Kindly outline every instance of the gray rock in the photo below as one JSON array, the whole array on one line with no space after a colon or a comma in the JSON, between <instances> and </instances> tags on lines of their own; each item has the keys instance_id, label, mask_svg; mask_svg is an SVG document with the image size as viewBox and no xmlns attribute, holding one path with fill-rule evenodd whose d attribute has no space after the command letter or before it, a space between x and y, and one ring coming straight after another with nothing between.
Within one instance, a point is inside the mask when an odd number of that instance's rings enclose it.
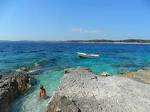
<instances>
[{"instance_id":1,"label":"gray rock","mask_svg":"<svg viewBox=\"0 0 150 112\"><path fill-rule=\"evenodd\" d=\"M55 95L54 101L53 99L51 103L50 101L50 106L48 108L48 112L80 112L79 108L77 107L75 103L67 98L68 97L63 96L59 96Z\"/></svg>"},{"instance_id":2,"label":"gray rock","mask_svg":"<svg viewBox=\"0 0 150 112\"><path fill-rule=\"evenodd\" d=\"M77 69L69 69L65 75L64 76L58 89L50 100L50 103L49 103L47 112L57 112L56 109L58 109L58 111L65 112L149 112L150 110L150 95L149 93L150 89L150 85L133 80L128 78L117 76L110 76L108 77L98 76L95 79L95 75L87 70L88 69L79 68ZM72 108L70 110L70 104ZM65 103L68 102L70 103Z\"/></svg>"},{"instance_id":3,"label":"gray rock","mask_svg":"<svg viewBox=\"0 0 150 112\"><path fill-rule=\"evenodd\" d=\"M8 112L9 110L9 105L11 102L12 101L21 94L23 94L28 88L29 81L31 77L28 74L24 73L14 73L13 75L9 75L5 76L0 79L0 112Z\"/></svg>"}]
</instances>

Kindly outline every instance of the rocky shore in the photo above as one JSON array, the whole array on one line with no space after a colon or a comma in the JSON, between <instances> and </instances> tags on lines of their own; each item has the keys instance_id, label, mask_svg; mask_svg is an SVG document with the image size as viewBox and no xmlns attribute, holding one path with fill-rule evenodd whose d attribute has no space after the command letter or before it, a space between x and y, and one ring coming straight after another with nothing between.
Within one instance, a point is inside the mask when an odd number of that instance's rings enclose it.
<instances>
[{"instance_id":1,"label":"rocky shore","mask_svg":"<svg viewBox=\"0 0 150 112\"><path fill-rule=\"evenodd\" d=\"M7 76L5 72L5 74L1 73L3 75L0 75L0 112L8 112L9 110L9 105L15 98L24 93L27 89L31 87L31 82L32 78L31 77L29 73L28 75L28 73L24 71L19 71L21 72L11 72L7 73Z\"/></svg>"},{"instance_id":2,"label":"rocky shore","mask_svg":"<svg viewBox=\"0 0 150 112\"><path fill-rule=\"evenodd\" d=\"M146 69L141 69L135 72L127 72L122 74L123 77L125 77L133 79L137 81L145 83L150 84L150 68L144 68Z\"/></svg>"},{"instance_id":3,"label":"rocky shore","mask_svg":"<svg viewBox=\"0 0 150 112\"><path fill-rule=\"evenodd\" d=\"M150 110L150 95L149 93L150 89L150 85L145 83L140 82L129 78L118 76L97 76L87 69L81 68L77 68L79 69L69 69L65 70L65 73L60 85L58 89L51 98L49 102L47 112L149 112Z\"/></svg>"}]
</instances>

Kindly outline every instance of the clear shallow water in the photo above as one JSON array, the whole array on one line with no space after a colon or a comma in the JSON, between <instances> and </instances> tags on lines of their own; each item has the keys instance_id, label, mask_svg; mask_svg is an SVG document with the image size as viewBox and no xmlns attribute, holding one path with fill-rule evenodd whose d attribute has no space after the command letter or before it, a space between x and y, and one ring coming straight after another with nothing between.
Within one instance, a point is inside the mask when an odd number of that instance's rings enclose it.
<instances>
[{"instance_id":1,"label":"clear shallow water","mask_svg":"<svg viewBox=\"0 0 150 112\"><path fill-rule=\"evenodd\" d=\"M45 72L40 75L34 77L39 81L37 85L31 90L23 96L19 98L14 102L13 103L11 106L11 112L46 112L46 109L49 99L48 97L46 100L42 99L40 99L38 95L39 91L40 84L43 84L46 89L46 91L49 98L51 96L53 91L58 87L59 83L59 81L63 75L63 71L47 71Z\"/></svg>"},{"instance_id":2,"label":"clear shallow water","mask_svg":"<svg viewBox=\"0 0 150 112\"><path fill-rule=\"evenodd\" d=\"M34 88L27 93L22 97L17 99L12 108L12 112L43 112L47 104L48 100L39 100L38 97L39 85L42 84L46 87L47 93L49 95L51 95L53 90L57 88L61 77L63 76L63 70L64 68L81 66L90 68L94 73L99 74L106 71L113 75L117 74L123 71L135 71L145 67L150 66L150 45L120 44L97 44L89 43L85 44L77 43L58 43L38 42L0 42L0 70L14 70L21 66L29 66L34 63L40 63L41 68L44 72L34 77L37 79L38 83ZM95 59L80 59L76 54L76 52L99 53L100 53L100 57Z\"/></svg>"}]
</instances>

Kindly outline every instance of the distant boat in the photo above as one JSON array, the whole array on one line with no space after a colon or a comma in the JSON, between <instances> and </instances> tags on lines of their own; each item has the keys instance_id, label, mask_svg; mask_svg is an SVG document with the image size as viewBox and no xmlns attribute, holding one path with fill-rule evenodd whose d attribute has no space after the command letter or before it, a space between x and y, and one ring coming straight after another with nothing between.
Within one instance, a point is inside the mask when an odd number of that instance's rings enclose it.
<instances>
[{"instance_id":1,"label":"distant boat","mask_svg":"<svg viewBox=\"0 0 150 112\"><path fill-rule=\"evenodd\" d=\"M77 52L78 56L82 58L94 58L99 57L99 54L90 54L79 52Z\"/></svg>"}]
</instances>

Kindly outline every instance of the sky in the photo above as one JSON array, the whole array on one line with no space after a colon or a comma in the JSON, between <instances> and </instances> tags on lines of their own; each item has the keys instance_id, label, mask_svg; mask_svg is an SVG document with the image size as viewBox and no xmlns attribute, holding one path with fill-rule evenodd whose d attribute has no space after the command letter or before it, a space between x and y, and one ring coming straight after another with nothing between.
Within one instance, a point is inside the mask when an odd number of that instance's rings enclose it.
<instances>
[{"instance_id":1,"label":"sky","mask_svg":"<svg viewBox=\"0 0 150 112\"><path fill-rule=\"evenodd\" d=\"M0 40L81 40L102 39L150 39L150 0L0 0Z\"/></svg>"}]
</instances>

